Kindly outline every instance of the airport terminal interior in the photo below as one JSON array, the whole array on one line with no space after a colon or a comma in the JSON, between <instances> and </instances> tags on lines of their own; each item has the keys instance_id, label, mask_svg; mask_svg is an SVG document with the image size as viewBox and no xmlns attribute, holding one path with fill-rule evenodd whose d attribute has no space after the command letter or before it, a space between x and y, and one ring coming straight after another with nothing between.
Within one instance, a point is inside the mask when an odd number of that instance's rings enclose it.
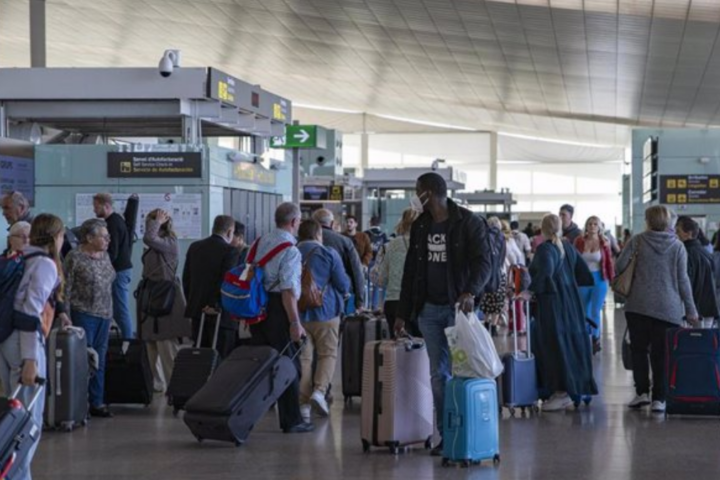
<instances>
[{"instance_id":1,"label":"airport terminal interior","mask_svg":"<svg viewBox=\"0 0 720 480\"><path fill-rule=\"evenodd\" d=\"M720 475L720 92L720 0L0 0L0 293L0 479L406 479L705 479Z\"/></svg>"}]
</instances>

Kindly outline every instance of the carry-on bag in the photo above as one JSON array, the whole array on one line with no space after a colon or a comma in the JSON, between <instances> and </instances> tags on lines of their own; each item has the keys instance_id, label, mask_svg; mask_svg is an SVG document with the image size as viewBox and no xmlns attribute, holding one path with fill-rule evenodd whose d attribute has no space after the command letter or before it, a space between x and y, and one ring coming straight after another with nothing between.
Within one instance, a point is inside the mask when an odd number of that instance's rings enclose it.
<instances>
[{"instance_id":1,"label":"carry-on bag","mask_svg":"<svg viewBox=\"0 0 720 480\"><path fill-rule=\"evenodd\" d=\"M197 341L194 347L181 349L176 357L170 381L167 390L168 404L173 407L175 415L184 408L188 400L206 384L208 380L213 374L219 363L219 354L216 348L221 320L222 312L218 312L216 319L212 345L209 349L201 347L205 324L206 314L202 313L201 317Z\"/></svg>"},{"instance_id":2,"label":"carry-on bag","mask_svg":"<svg viewBox=\"0 0 720 480\"><path fill-rule=\"evenodd\" d=\"M490 379L485 379L454 377L446 384L443 426L443 453L442 466L447 466L453 463L459 463L466 467L474 463L492 459L495 464L500 463L499 440L499 410L498 406L496 382Z\"/></svg>"},{"instance_id":3,"label":"carry-on bag","mask_svg":"<svg viewBox=\"0 0 720 480\"><path fill-rule=\"evenodd\" d=\"M341 357L342 389L346 404L354 397L362 396L363 370L363 357L365 345L369 342L390 338L388 325L385 318L366 313L348 317L344 321L343 335L341 341Z\"/></svg>"},{"instance_id":4,"label":"carry-on bag","mask_svg":"<svg viewBox=\"0 0 720 480\"><path fill-rule=\"evenodd\" d=\"M517 333L514 337L514 347L513 352L504 354L502 358L504 369L501 379L502 404L509 409L511 416L515 415L516 408L521 408L523 415L527 408L537 411L538 393L537 372L535 359L531 349L531 335L527 335L527 347L525 351L519 351ZM517 319L515 302L511 300L511 307L513 319ZM526 316L530 319L530 303L525 301Z\"/></svg>"},{"instance_id":5,"label":"carry-on bag","mask_svg":"<svg viewBox=\"0 0 720 480\"><path fill-rule=\"evenodd\" d=\"M697 415L720 415L720 329L702 329L679 328L666 330L666 413L670 415L674 414Z\"/></svg>"},{"instance_id":6,"label":"carry-on bag","mask_svg":"<svg viewBox=\"0 0 720 480\"><path fill-rule=\"evenodd\" d=\"M87 343L84 329L75 327L53 328L47 340L47 379L48 383L46 403L44 411L44 420L46 427L60 429L68 432L79 426L87 424L88 410L88 394L89 368Z\"/></svg>"},{"instance_id":7,"label":"carry-on bag","mask_svg":"<svg viewBox=\"0 0 720 480\"><path fill-rule=\"evenodd\" d=\"M623 334L621 353L623 366L625 370L632 371L633 369L632 356L631 345L629 335L629 330L626 328L624 335Z\"/></svg>"},{"instance_id":8,"label":"carry-on bag","mask_svg":"<svg viewBox=\"0 0 720 480\"><path fill-rule=\"evenodd\" d=\"M298 375L294 359L284 355L292 342L280 353L268 346L245 346L237 348L222 363L207 383L186 403L184 421L198 441L208 439L232 442L238 447L245 442L254 426L268 411ZM295 355L301 351L299 347Z\"/></svg>"},{"instance_id":9,"label":"carry-on bag","mask_svg":"<svg viewBox=\"0 0 720 480\"><path fill-rule=\"evenodd\" d=\"M24 406L17 397L23 388L31 388L18 385L10 397L0 400L0 479L6 479L11 480L15 479L19 469L23 464L30 450L41 434L42 426L36 424L32 417L31 411L35 403L43 392L45 383L45 379L39 378L36 381L35 391L28 405Z\"/></svg>"},{"instance_id":10,"label":"carry-on bag","mask_svg":"<svg viewBox=\"0 0 720 480\"><path fill-rule=\"evenodd\" d=\"M145 342L140 339L123 339L118 329L114 327L111 331L106 359L104 396L106 404L141 404L147 406L151 404L153 397L153 378Z\"/></svg>"},{"instance_id":11,"label":"carry-on bag","mask_svg":"<svg viewBox=\"0 0 720 480\"><path fill-rule=\"evenodd\" d=\"M396 455L402 447L414 444L424 444L427 449L432 448L433 422L433 401L429 369L429 361L424 341L410 338L403 338L396 340L373 341L366 344L364 353L361 414L361 437L364 451L368 452L371 446L386 447Z\"/></svg>"}]
</instances>

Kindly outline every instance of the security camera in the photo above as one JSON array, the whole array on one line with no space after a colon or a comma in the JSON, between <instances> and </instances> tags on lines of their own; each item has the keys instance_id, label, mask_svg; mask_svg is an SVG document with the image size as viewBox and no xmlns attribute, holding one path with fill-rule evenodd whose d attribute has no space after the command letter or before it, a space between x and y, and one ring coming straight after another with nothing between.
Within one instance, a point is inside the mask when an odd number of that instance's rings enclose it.
<instances>
[{"instance_id":1,"label":"security camera","mask_svg":"<svg viewBox=\"0 0 720 480\"><path fill-rule=\"evenodd\" d=\"M436 158L432 163L431 167L432 171L435 171L439 169L441 165L446 163L446 160L444 159Z\"/></svg>"},{"instance_id":2,"label":"security camera","mask_svg":"<svg viewBox=\"0 0 720 480\"><path fill-rule=\"evenodd\" d=\"M158 68L160 75L165 78L169 77L173 73L174 69L180 67L180 50L166 50L163 55L159 63Z\"/></svg>"},{"instance_id":3,"label":"security camera","mask_svg":"<svg viewBox=\"0 0 720 480\"><path fill-rule=\"evenodd\" d=\"M318 156L316 159L316 163L319 165L323 165L325 162L326 158L323 156Z\"/></svg>"},{"instance_id":4,"label":"security camera","mask_svg":"<svg viewBox=\"0 0 720 480\"><path fill-rule=\"evenodd\" d=\"M250 153L239 151L232 151L227 154L227 159L232 162L237 163L248 163L255 164L259 162L260 158L256 155Z\"/></svg>"}]
</instances>

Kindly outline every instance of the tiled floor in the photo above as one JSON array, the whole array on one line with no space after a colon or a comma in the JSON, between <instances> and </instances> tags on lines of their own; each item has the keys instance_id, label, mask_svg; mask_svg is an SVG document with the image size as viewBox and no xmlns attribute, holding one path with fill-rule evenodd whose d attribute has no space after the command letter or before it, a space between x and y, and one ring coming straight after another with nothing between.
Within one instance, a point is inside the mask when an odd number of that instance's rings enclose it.
<instances>
[{"instance_id":1,"label":"tiled floor","mask_svg":"<svg viewBox=\"0 0 720 480\"><path fill-rule=\"evenodd\" d=\"M95 420L86 428L70 434L45 433L32 470L35 480L58 479L148 480L152 479L201 480L237 479L399 479L408 480L469 478L476 479L641 479L664 480L717 478L720 473L720 423L713 419L662 419L646 413L628 412L624 405L632 395L630 374L622 369L619 354L619 343L625 324L621 310L616 316L610 313L604 333L604 350L596 360L596 375L602 391L590 408L525 418L504 418L501 422L501 441L502 463L498 468L488 464L466 470L455 468L446 469L420 449L395 457L383 450L367 455L362 453L359 430L359 402L346 410L341 403L334 405L331 420L317 420L315 433L307 435L283 435L277 431L274 417L270 415L260 424L246 445L239 448L219 443L198 444L180 420L158 400L154 407L116 409L116 418L109 420Z\"/></svg>"}]
</instances>

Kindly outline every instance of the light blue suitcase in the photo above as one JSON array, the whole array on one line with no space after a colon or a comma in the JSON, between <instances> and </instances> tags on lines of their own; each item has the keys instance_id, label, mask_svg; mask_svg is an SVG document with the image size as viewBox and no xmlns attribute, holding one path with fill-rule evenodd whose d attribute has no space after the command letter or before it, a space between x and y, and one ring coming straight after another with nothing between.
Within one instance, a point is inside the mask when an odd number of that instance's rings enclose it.
<instances>
[{"instance_id":1,"label":"light blue suitcase","mask_svg":"<svg viewBox=\"0 0 720 480\"><path fill-rule=\"evenodd\" d=\"M471 378L456 378L450 380L446 385L445 396L443 438L443 456L442 465L447 466L453 463L459 463L466 468L473 463L479 463L484 460L492 460L496 464L500 462L499 443L499 413L497 389L495 380Z\"/></svg>"}]
</instances>

